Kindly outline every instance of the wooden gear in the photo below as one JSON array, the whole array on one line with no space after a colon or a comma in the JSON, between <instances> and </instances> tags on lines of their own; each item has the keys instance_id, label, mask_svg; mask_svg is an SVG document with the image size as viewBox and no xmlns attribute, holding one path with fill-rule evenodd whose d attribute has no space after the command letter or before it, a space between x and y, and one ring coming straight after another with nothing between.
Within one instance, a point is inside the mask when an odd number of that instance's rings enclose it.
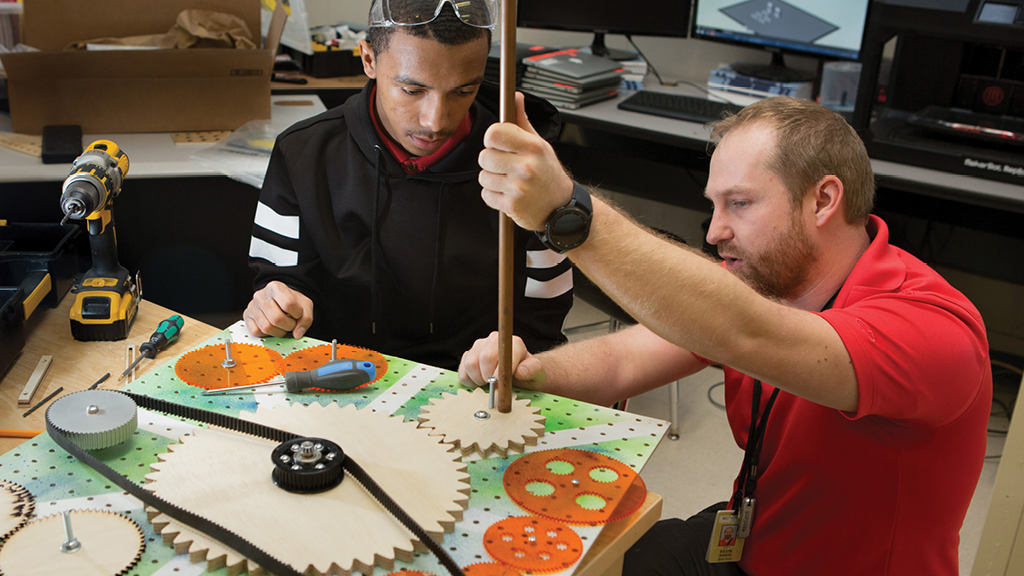
<instances>
[{"instance_id":1,"label":"wooden gear","mask_svg":"<svg viewBox=\"0 0 1024 576\"><path fill-rule=\"evenodd\" d=\"M34 510L34 499L31 493L19 484L5 480L0 480L0 540L2 540L26 523L33 514Z\"/></svg>"},{"instance_id":2,"label":"wooden gear","mask_svg":"<svg viewBox=\"0 0 1024 576\"><path fill-rule=\"evenodd\" d=\"M0 549L0 572L5 576L50 576L61 574L80 576L109 576L126 574L138 561L145 548L144 537L138 525L130 518L111 512L92 510L71 510L70 514L73 533L82 546L75 553L62 553L60 547L65 541L64 521L61 514L50 515L27 523L11 535Z\"/></svg>"},{"instance_id":3,"label":"wooden gear","mask_svg":"<svg viewBox=\"0 0 1024 576\"><path fill-rule=\"evenodd\" d=\"M489 392L479 388L473 391L461 390L455 395L446 395L439 399L432 399L428 405L422 407L418 418L422 428L430 428L430 436L444 436L443 441L460 449L463 456L467 456L475 452L485 458L493 453L505 458L509 452L522 453L526 445L535 446L538 438L543 435L545 427L545 417L540 415L540 409L529 409L530 401L515 399L512 403L513 410L504 414L496 408L489 409ZM486 418L479 418L475 415L480 411L488 413Z\"/></svg>"},{"instance_id":4,"label":"wooden gear","mask_svg":"<svg viewBox=\"0 0 1024 576\"><path fill-rule=\"evenodd\" d=\"M392 570L395 558L412 561L414 552L427 550L350 476L329 491L311 495L293 494L272 485L270 454L278 443L213 428L200 429L173 446L152 467L148 488L167 501L197 513L236 533L272 556L308 574L335 574L370 573L375 565ZM338 443L388 494L438 542L452 529L468 505L469 474L448 447L407 421L367 409L314 404L258 408L255 414L242 413L244 418L299 435L330 439ZM222 558L234 570L242 571L253 564L209 538L195 538L194 532L162 518L154 521L154 529L173 541L178 552L192 538L187 550L193 561Z\"/></svg>"}]
</instances>

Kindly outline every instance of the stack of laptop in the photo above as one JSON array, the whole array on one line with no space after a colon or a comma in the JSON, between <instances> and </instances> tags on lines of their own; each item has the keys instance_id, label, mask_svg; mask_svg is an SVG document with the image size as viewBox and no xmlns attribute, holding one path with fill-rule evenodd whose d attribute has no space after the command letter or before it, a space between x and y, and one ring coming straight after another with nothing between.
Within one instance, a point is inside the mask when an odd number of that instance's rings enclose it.
<instances>
[{"instance_id":1,"label":"stack of laptop","mask_svg":"<svg viewBox=\"0 0 1024 576\"><path fill-rule=\"evenodd\" d=\"M525 68L524 59L536 55L557 51L559 49L538 45L521 43L517 43L516 48L515 63L516 61L515 72L516 86L520 85ZM490 50L487 61L484 76L486 80L496 83L500 83L500 64L501 48L499 44L492 44Z\"/></svg>"},{"instance_id":2,"label":"stack of laptop","mask_svg":"<svg viewBox=\"0 0 1024 576\"><path fill-rule=\"evenodd\" d=\"M594 55L574 48L526 57L523 61L525 66L521 83L523 90L546 99L555 106L568 109L575 109L604 100L611 99L617 95L625 70L615 61Z\"/></svg>"}]
</instances>

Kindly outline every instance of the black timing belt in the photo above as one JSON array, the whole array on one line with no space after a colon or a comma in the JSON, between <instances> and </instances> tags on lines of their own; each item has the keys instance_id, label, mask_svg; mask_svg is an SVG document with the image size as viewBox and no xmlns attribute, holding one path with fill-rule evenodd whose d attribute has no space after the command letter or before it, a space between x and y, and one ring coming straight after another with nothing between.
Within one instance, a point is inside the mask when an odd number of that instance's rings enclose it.
<instances>
[{"instance_id":1,"label":"black timing belt","mask_svg":"<svg viewBox=\"0 0 1024 576\"><path fill-rule=\"evenodd\" d=\"M54 426L47 413L46 421L47 431L58 445L128 493L172 518L213 538L233 549L275 576L303 576L303 573L263 551L242 537L210 520L175 505L146 490L120 474L85 450L76 445ZM130 398L140 407L281 443L304 437L293 433L218 413L119 390L113 390ZM453 576L466 576L462 570L441 545L435 541L347 454L341 466L352 477L393 516L415 535Z\"/></svg>"}]
</instances>

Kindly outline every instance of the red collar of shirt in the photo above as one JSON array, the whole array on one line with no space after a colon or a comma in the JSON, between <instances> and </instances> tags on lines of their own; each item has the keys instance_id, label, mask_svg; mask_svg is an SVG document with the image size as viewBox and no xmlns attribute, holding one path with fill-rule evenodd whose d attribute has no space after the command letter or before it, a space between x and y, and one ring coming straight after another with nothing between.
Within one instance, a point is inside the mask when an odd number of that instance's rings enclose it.
<instances>
[{"instance_id":1,"label":"red collar of shirt","mask_svg":"<svg viewBox=\"0 0 1024 576\"><path fill-rule=\"evenodd\" d=\"M435 152L425 156L413 156L388 135L379 121L375 108L376 85L371 88L371 96L369 106L370 115L375 128L386 147L401 165L407 174L416 174L422 172L442 159L465 139L471 130L472 122L468 111L453 135Z\"/></svg>"}]
</instances>

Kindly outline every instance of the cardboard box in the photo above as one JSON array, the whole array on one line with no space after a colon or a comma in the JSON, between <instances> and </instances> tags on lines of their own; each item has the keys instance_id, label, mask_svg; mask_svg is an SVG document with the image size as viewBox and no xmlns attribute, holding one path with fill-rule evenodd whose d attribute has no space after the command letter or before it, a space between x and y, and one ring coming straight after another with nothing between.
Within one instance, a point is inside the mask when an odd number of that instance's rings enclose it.
<instances>
[{"instance_id":1,"label":"cardboard box","mask_svg":"<svg viewBox=\"0 0 1024 576\"><path fill-rule=\"evenodd\" d=\"M204 49L88 52L62 50L69 43L91 39L167 33L182 10L193 8L229 13L244 19L259 45L260 25L260 0L25 0L23 23L23 42L42 52L6 54L1 57L8 76L8 90L13 131L40 135L43 126L54 124L78 124L84 133L159 132L209 130L233 130L250 120L269 119L272 66L283 23L283 13L276 15L265 49Z\"/></svg>"}]
</instances>

